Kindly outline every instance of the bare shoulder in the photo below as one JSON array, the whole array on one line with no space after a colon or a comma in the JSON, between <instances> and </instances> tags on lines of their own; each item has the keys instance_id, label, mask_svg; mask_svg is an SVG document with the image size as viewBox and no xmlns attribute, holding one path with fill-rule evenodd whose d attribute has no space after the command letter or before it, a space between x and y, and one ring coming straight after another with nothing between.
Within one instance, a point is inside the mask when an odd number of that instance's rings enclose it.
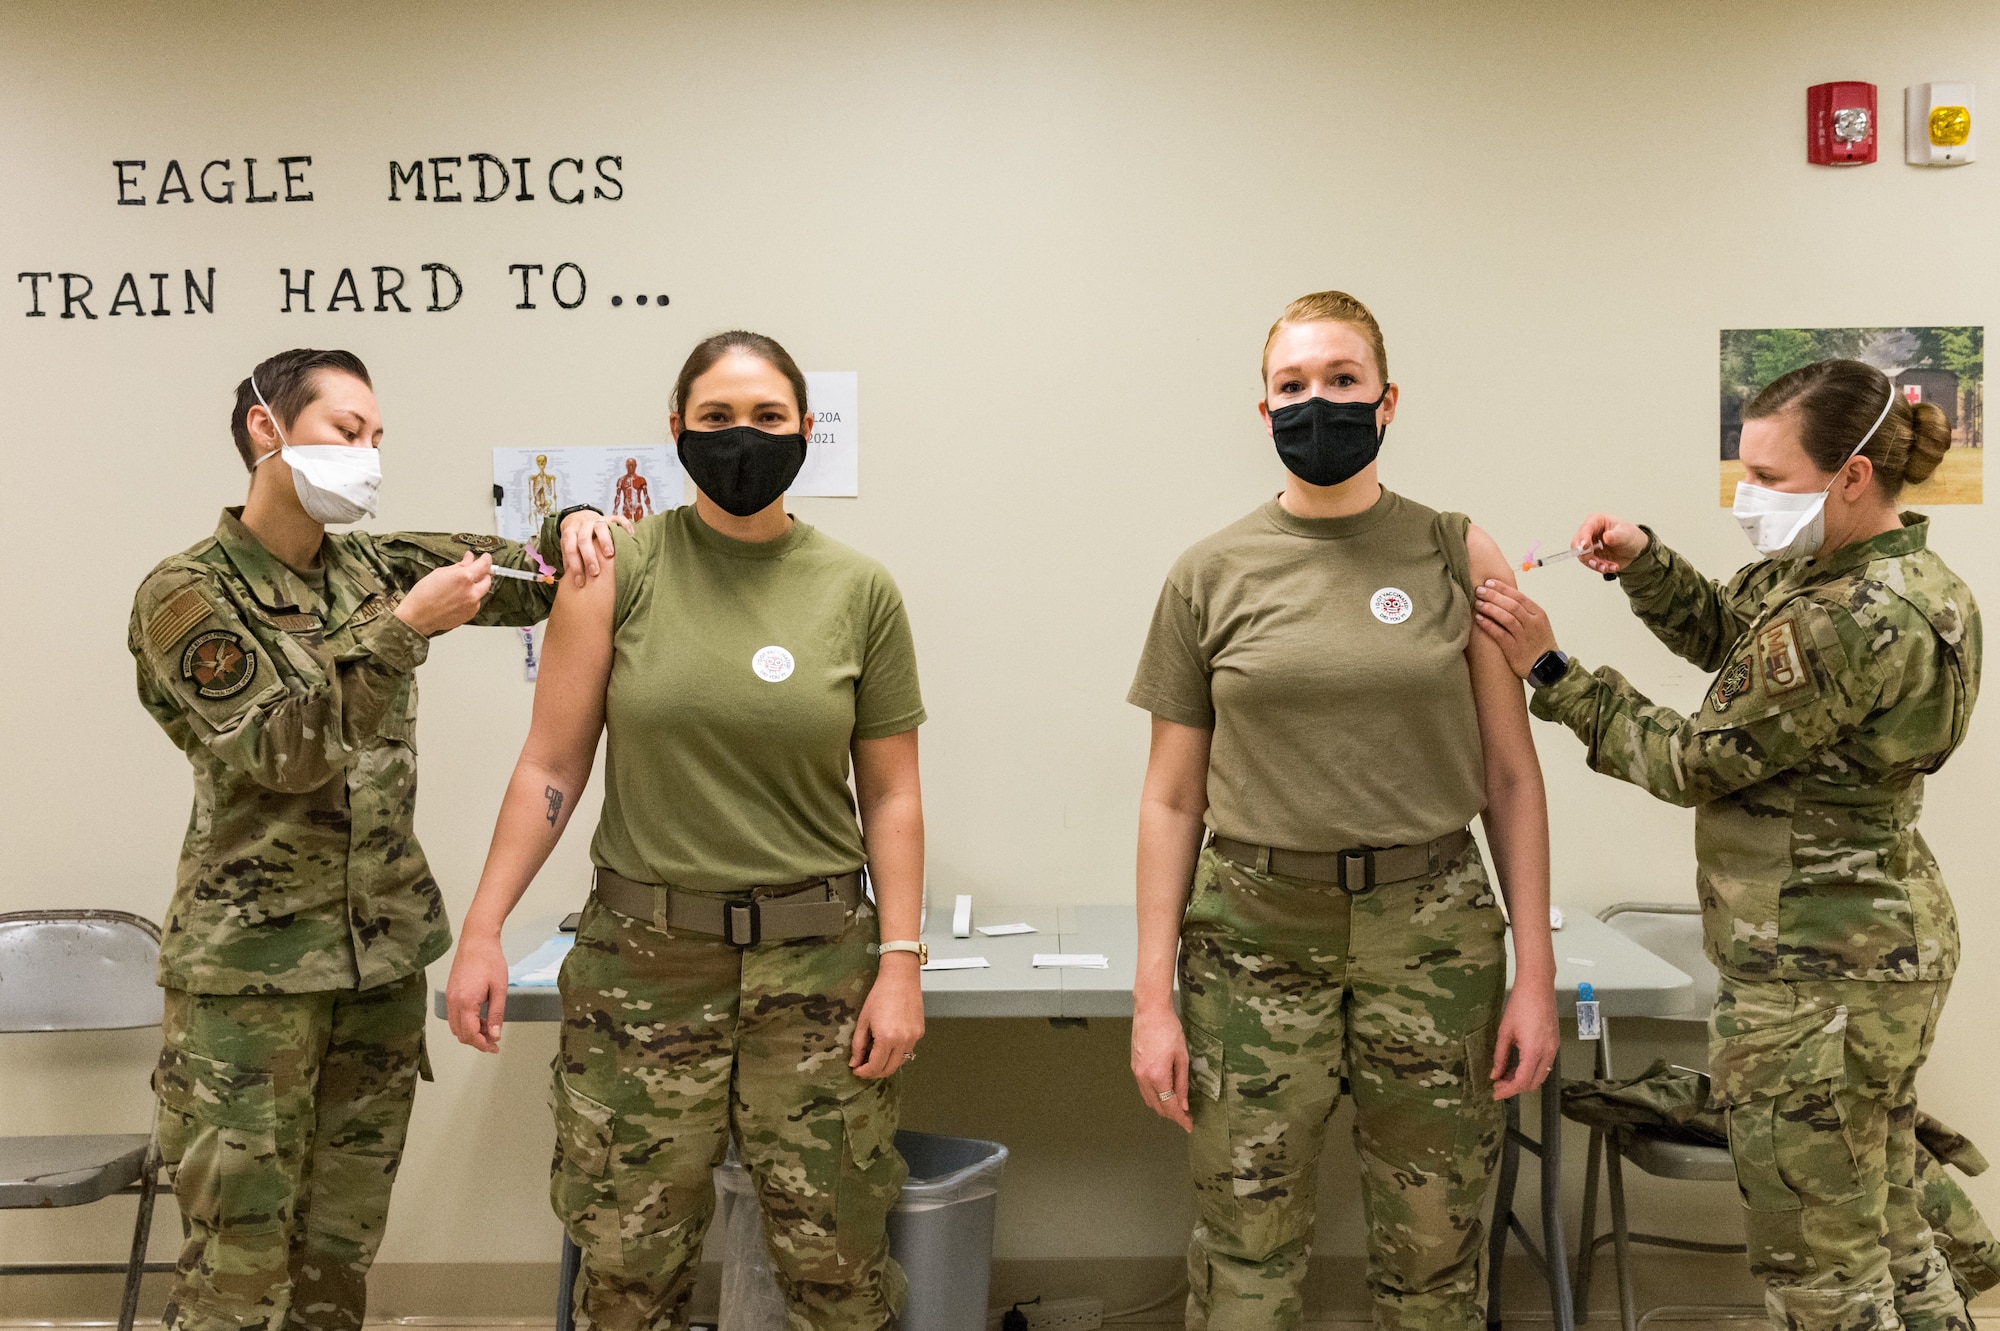
<instances>
[{"instance_id":1,"label":"bare shoulder","mask_svg":"<svg viewBox=\"0 0 2000 1331\"><path fill-rule=\"evenodd\" d=\"M1491 536L1475 523L1468 526L1466 538L1467 551L1475 584L1496 579L1508 586L1516 585L1514 569Z\"/></svg>"}]
</instances>

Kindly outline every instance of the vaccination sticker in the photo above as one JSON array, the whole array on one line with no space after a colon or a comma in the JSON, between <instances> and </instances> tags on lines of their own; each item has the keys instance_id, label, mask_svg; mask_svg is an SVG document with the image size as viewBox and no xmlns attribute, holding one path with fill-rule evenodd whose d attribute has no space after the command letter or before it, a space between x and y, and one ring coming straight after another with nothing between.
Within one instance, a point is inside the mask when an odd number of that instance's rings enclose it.
<instances>
[{"instance_id":1,"label":"vaccination sticker","mask_svg":"<svg viewBox=\"0 0 2000 1331\"><path fill-rule=\"evenodd\" d=\"M788 679L794 672L795 662L791 653L781 646L771 645L759 649L753 656L751 664L754 673L765 681L775 683Z\"/></svg>"},{"instance_id":2,"label":"vaccination sticker","mask_svg":"<svg viewBox=\"0 0 2000 1331\"><path fill-rule=\"evenodd\" d=\"M1371 611L1378 620L1386 624L1399 624L1407 620L1412 613L1413 608L1410 596L1399 588L1386 587L1374 593L1370 603Z\"/></svg>"}]
</instances>

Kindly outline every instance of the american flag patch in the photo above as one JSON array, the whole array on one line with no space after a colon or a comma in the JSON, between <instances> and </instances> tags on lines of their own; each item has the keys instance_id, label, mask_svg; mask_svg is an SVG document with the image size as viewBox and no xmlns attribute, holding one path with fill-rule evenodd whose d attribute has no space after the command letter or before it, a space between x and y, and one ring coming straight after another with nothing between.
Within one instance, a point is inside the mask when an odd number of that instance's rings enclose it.
<instances>
[{"instance_id":1,"label":"american flag patch","mask_svg":"<svg viewBox=\"0 0 2000 1331\"><path fill-rule=\"evenodd\" d=\"M211 606L197 589L190 587L156 611L147 623L146 634L149 643L155 651L165 653L211 614Z\"/></svg>"}]
</instances>

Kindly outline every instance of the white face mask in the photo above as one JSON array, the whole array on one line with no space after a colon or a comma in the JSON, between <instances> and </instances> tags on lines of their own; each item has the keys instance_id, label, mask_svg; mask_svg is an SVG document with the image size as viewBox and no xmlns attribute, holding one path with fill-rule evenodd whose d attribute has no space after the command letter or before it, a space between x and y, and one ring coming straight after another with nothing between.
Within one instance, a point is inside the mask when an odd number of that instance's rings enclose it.
<instances>
[{"instance_id":1,"label":"white face mask","mask_svg":"<svg viewBox=\"0 0 2000 1331\"><path fill-rule=\"evenodd\" d=\"M1839 473L1838 468L1835 475L1821 492L1784 492L1740 481L1736 487L1732 513L1752 545L1765 557L1779 561L1813 556L1825 542L1824 506ZM1893 383L1889 399L1873 426L1843 460L1842 467L1865 447L1884 421L1896 398Z\"/></svg>"},{"instance_id":2,"label":"white face mask","mask_svg":"<svg viewBox=\"0 0 2000 1331\"><path fill-rule=\"evenodd\" d=\"M264 406L280 436L281 448L258 458L252 469L280 453L292 471L296 492L307 515L324 524L346 524L374 515L382 475L378 448L362 446L328 445L291 447L252 375L251 385L260 405Z\"/></svg>"}]
</instances>

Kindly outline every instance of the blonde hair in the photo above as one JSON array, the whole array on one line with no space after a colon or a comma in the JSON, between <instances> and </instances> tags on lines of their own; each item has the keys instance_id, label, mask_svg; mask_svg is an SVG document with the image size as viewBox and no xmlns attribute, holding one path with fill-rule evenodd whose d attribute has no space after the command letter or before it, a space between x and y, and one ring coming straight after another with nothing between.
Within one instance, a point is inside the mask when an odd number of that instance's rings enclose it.
<instances>
[{"instance_id":1,"label":"blonde hair","mask_svg":"<svg viewBox=\"0 0 2000 1331\"><path fill-rule=\"evenodd\" d=\"M1288 304L1267 335L1260 374L1267 379L1270 346L1280 331L1288 325L1315 322L1339 322L1355 327L1367 335L1385 385L1388 381L1388 369L1384 339L1379 323L1363 303L1345 292L1328 290L1301 296Z\"/></svg>"}]
</instances>

